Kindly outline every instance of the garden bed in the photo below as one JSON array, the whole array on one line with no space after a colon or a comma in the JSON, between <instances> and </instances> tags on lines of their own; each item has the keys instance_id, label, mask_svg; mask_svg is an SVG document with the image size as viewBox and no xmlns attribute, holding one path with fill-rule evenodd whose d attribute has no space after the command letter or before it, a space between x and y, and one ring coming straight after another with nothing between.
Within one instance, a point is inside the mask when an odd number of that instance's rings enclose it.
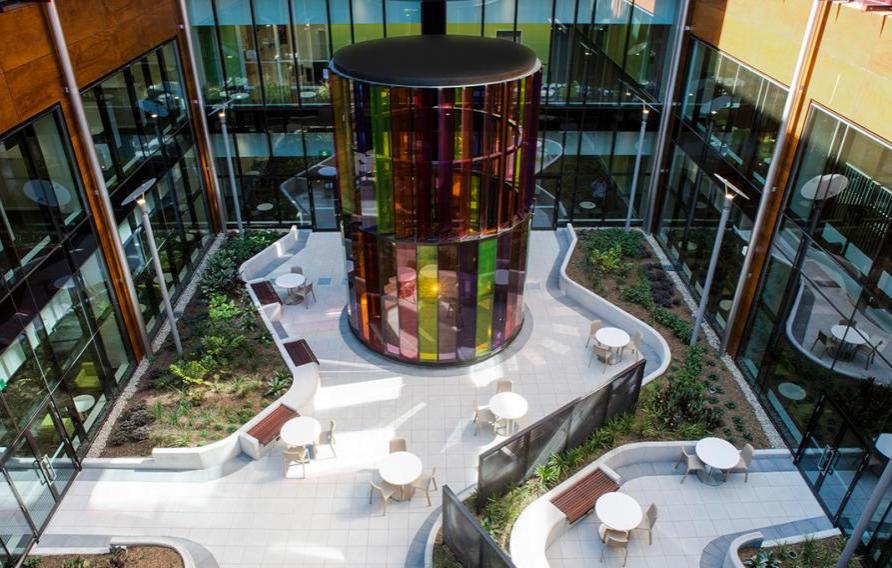
<instances>
[{"instance_id":1,"label":"garden bed","mask_svg":"<svg viewBox=\"0 0 892 568\"><path fill-rule=\"evenodd\" d=\"M29 556L22 565L26 568L170 568L182 568L184 564L179 554L173 549L160 546L135 546L124 548L115 548L107 554L91 555L84 554L74 555Z\"/></svg>"},{"instance_id":2,"label":"garden bed","mask_svg":"<svg viewBox=\"0 0 892 568\"><path fill-rule=\"evenodd\" d=\"M232 433L288 389L292 378L272 339L246 293L237 273L240 264L276 240L281 235L271 232L254 232L243 236L231 235L209 261L196 293L178 322L184 356L178 359L170 337L151 359L151 365L141 380L138 391L130 400L114 426L101 457L149 456L154 447L197 447L219 440Z\"/></svg>"},{"instance_id":3,"label":"garden bed","mask_svg":"<svg viewBox=\"0 0 892 568\"><path fill-rule=\"evenodd\" d=\"M840 536L823 539L808 539L795 544L785 544L764 548L742 548L738 551L738 555L744 566L756 568L835 568L846 543L845 537ZM848 564L848 568L859 568L863 565L856 556Z\"/></svg>"},{"instance_id":4,"label":"garden bed","mask_svg":"<svg viewBox=\"0 0 892 568\"><path fill-rule=\"evenodd\" d=\"M688 345L693 318L647 242L638 230L626 233L620 229L578 231L578 243L567 266L568 276L639 319L648 323L663 335L669 345L673 360L666 375L656 381L664 389L669 381L676 380L690 351ZM707 428L706 434L721 437L739 446L748 441L756 448L769 447L768 440L751 406L731 372L719 359L719 354L701 336L700 345L704 350L704 371L691 385L695 390L702 389L707 411L720 415L715 427Z\"/></svg>"},{"instance_id":5,"label":"garden bed","mask_svg":"<svg viewBox=\"0 0 892 568\"><path fill-rule=\"evenodd\" d=\"M768 447L767 438L751 407L730 372L720 360L718 353L702 341L692 348L687 345L691 330L691 317L662 268L654 267L654 254L639 231L627 233L619 228L594 231L582 231L568 267L568 275L579 283L656 328L668 341L673 359L667 374L643 386L635 413L617 417L596 431L580 446L554 455L527 480L483 504L478 514L481 524L499 545L506 549L511 530L519 514L533 501L611 449L633 442L694 440L709 436L722 437L741 447L747 440L758 448ZM468 501L470 510L478 510L473 494Z\"/></svg>"}]
</instances>

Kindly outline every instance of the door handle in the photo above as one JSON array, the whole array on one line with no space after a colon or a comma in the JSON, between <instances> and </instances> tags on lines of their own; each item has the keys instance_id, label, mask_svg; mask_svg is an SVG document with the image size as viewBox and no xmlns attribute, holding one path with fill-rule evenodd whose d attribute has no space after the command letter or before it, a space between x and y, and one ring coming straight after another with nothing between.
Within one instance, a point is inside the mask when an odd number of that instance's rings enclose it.
<instances>
[{"instance_id":1,"label":"door handle","mask_svg":"<svg viewBox=\"0 0 892 568\"><path fill-rule=\"evenodd\" d=\"M823 451L818 463L818 471L824 473L826 472L832 459L833 449L831 445L827 445Z\"/></svg>"},{"instance_id":2,"label":"door handle","mask_svg":"<svg viewBox=\"0 0 892 568\"><path fill-rule=\"evenodd\" d=\"M44 454L41 459L41 460L49 482L55 482L57 477L57 473L52 462L47 454Z\"/></svg>"},{"instance_id":3,"label":"door handle","mask_svg":"<svg viewBox=\"0 0 892 568\"><path fill-rule=\"evenodd\" d=\"M832 474L835 469L837 464L841 457L841 452L837 449L833 449L831 452L831 457L828 463L827 472L826 470L826 475Z\"/></svg>"},{"instance_id":4,"label":"door handle","mask_svg":"<svg viewBox=\"0 0 892 568\"><path fill-rule=\"evenodd\" d=\"M48 485L48 478L44 469L42 461L38 459L34 459L32 466L36 469L35 470L39 471L38 480L41 485Z\"/></svg>"}]
</instances>

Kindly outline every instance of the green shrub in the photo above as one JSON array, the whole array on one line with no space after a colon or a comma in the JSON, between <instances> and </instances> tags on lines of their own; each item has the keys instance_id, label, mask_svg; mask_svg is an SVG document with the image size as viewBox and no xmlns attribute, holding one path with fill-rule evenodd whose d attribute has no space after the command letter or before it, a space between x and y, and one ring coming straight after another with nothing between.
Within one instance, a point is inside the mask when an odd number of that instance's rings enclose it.
<instances>
[{"instance_id":1,"label":"green shrub","mask_svg":"<svg viewBox=\"0 0 892 568\"><path fill-rule=\"evenodd\" d=\"M653 308L651 314L655 321L661 325L669 329L676 338L683 342L689 342L692 331L692 324L680 317L670 310L661 306Z\"/></svg>"},{"instance_id":2,"label":"green shrub","mask_svg":"<svg viewBox=\"0 0 892 568\"><path fill-rule=\"evenodd\" d=\"M743 562L744 566L751 568L780 568L782 563L775 557L774 553L768 550L761 550L756 554Z\"/></svg>"},{"instance_id":3,"label":"green shrub","mask_svg":"<svg viewBox=\"0 0 892 568\"><path fill-rule=\"evenodd\" d=\"M241 283L238 277L238 269L241 264L277 240L281 235L271 231L251 231L238 235L229 235L226 241L215 254L210 257L199 287L201 292L208 297L215 293L234 295L241 287Z\"/></svg>"},{"instance_id":4,"label":"green shrub","mask_svg":"<svg viewBox=\"0 0 892 568\"><path fill-rule=\"evenodd\" d=\"M282 370L278 370L273 377L267 380L267 389L264 393L264 396L270 398L277 398L289 388L294 380L292 376L288 371Z\"/></svg>"},{"instance_id":5,"label":"green shrub","mask_svg":"<svg viewBox=\"0 0 892 568\"><path fill-rule=\"evenodd\" d=\"M587 253L593 250L605 251L616 247L620 249L623 258L641 258L645 256L644 237L640 231L631 231L627 232L621 228L611 228L609 229L581 231L578 238Z\"/></svg>"},{"instance_id":6,"label":"green shrub","mask_svg":"<svg viewBox=\"0 0 892 568\"><path fill-rule=\"evenodd\" d=\"M233 300L223 294L215 293L210 296L208 307L208 313L209 319L213 322L228 322L242 315L245 311Z\"/></svg>"},{"instance_id":7,"label":"green shrub","mask_svg":"<svg viewBox=\"0 0 892 568\"><path fill-rule=\"evenodd\" d=\"M180 360L170 365L168 371L175 377L188 385L202 385L207 383L205 379L211 370L202 362L191 360L184 361Z\"/></svg>"}]
</instances>

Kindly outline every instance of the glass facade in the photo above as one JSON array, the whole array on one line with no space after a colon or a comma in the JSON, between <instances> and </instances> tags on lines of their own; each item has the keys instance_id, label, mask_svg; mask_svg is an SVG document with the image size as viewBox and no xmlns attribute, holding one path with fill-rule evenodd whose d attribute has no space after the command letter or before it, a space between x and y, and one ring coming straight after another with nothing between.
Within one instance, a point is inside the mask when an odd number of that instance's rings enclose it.
<instances>
[{"instance_id":1,"label":"glass facade","mask_svg":"<svg viewBox=\"0 0 892 568\"><path fill-rule=\"evenodd\" d=\"M213 236L206 191L201 174L176 43L168 42L83 91L83 95L88 121L106 181L144 320L150 333L160 325L163 306L140 220L140 214L135 204L121 205L121 201L146 180L154 179L158 182L146 193L151 221L170 296L176 298L188 282Z\"/></svg>"},{"instance_id":2,"label":"glass facade","mask_svg":"<svg viewBox=\"0 0 892 568\"><path fill-rule=\"evenodd\" d=\"M749 241L767 169L773 152L786 92L783 87L700 41L693 40L677 124L669 145L670 171L664 179L662 207L656 237L696 298L701 295L724 200L724 186L715 178L716 173L735 184L747 197L734 200L716 272L707 306L707 317L721 331L725 327Z\"/></svg>"},{"instance_id":3,"label":"glass facade","mask_svg":"<svg viewBox=\"0 0 892 568\"><path fill-rule=\"evenodd\" d=\"M351 326L359 338L376 351L401 360L435 363L470 361L487 355L507 344L521 328L523 317L523 291L534 184L536 129L542 72L510 81L469 87L427 88L391 87L344 78L333 73L330 79L334 103L337 145L336 166L348 259L348 310Z\"/></svg>"},{"instance_id":4,"label":"glass facade","mask_svg":"<svg viewBox=\"0 0 892 568\"><path fill-rule=\"evenodd\" d=\"M2 453L0 464L6 475L0 486L0 497L7 515L0 550L0 564L11 567L28 548L51 515L78 467L77 452L102 421L122 380L130 374L134 363L105 264L89 220L85 214L82 185L59 111L53 110L0 137L0 243L3 275L0 293L0 430Z\"/></svg>"},{"instance_id":5,"label":"glass facade","mask_svg":"<svg viewBox=\"0 0 892 568\"><path fill-rule=\"evenodd\" d=\"M542 105L533 227L549 229L570 222L581 224L623 224L626 217L636 155L642 153L633 219L639 220L642 204L646 203L655 142L677 6L676 0L491 0L460 0L447 2L447 34L483 35L521 43L532 49L543 63ZM243 217L248 226L302 226L331 231L338 227L334 183L324 174L333 154L331 97L326 82L326 61L341 47L366 40L420 33L420 9L417 3L398 0L187 0L199 67L209 107L227 100L232 105L227 113L236 180ZM218 174L226 176L225 153L219 121L208 107ZM638 141L642 104L651 110L643 145ZM231 189L227 179L221 179L233 224Z\"/></svg>"},{"instance_id":6,"label":"glass facade","mask_svg":"<svg viewBox=\"0 0 892 568\"><path fill-rule=\"evenodd\" d=\"M853 528L890 454L887 444L892 438L892 346L892 189L892 145L813 105L800 146L796 167L788 185L786 203L750 319L744 345L738 359L788 443L799 448L799 465L829 512L843 530ZM864 540L878 565L888 565L892 549L881 518L888 515L888 497Z\"/></svg>"}]
</instances>

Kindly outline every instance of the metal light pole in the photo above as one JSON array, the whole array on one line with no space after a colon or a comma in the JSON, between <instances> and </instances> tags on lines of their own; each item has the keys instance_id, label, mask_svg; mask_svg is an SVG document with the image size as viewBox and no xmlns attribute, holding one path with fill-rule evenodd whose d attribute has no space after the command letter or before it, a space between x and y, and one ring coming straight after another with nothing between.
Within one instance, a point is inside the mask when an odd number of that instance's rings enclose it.
<instances>
[{"instance_id":1,"label":"metal light pole","mask_svg":"<svg viewBox=\"0 0 892 568\"><path fill-rule=\"evenodd\" d=\"M141 210L142 223L156 275L156 280L159 286L167 318L171 326L171 330L178 357L182 356L183 350L176 323L176 319L164 279L164 274L149 217L145 194L158 181L153 178L145 182L121 202L124 206L135 201Z\"/></svg>"},{"instance_id":2,"label":"metal light pole","mask_svg":"<svg viewBox=\"0 0 892 568\"><path fill-rule=\"evenodd\" d=\"M628 232L631 230L631 225L639 175L642 158L644 142L649 112L645 105L642 111L641 123L639 133L637 153L634 165L633 174L625 225L625 231Z\"/></svg>"},{"instance_id":3,"label":"metal light pole","mask_svg":"<svg viewBox=\"0 0 892 568\"><path fill-rule=\"evenodd\" d=\"M243 233L243 224L237 187L228 132L226 113L228 106L231 102L231 98L214 109L217 113L220 120L226 156L227 166L230 183L237 226L237 230L239 234Z\"/></svg>"},{"instance_id":4,"label":"metal light pole","mask_svg":"<svg viewBox=\"0 0 892 568\"><path fill-rule=\"evenodd\" d=\"M715 241L709 265L693 327L689 344L691 346L696 344L703 321L719 256L733 200L736 195L746 196L723 177L715 174L716 178L724 184L725 190L724 201Z\"/></svg>"}]
</instances>

